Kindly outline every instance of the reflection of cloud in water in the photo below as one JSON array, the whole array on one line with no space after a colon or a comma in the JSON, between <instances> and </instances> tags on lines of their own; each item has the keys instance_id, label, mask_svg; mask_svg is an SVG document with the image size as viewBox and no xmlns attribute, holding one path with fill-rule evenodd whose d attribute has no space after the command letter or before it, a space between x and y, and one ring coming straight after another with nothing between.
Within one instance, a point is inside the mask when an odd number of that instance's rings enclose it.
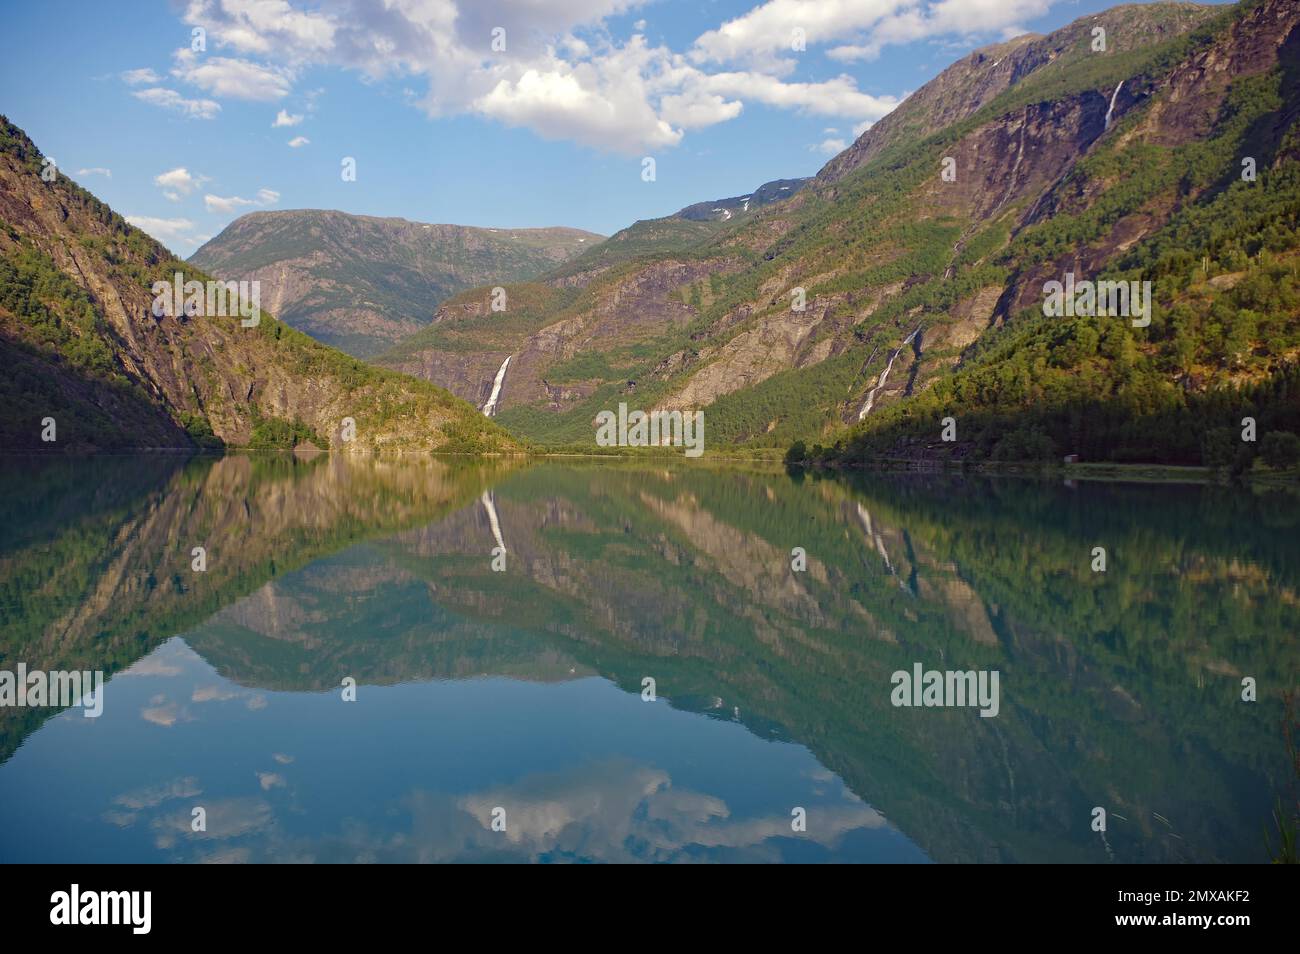
<instances>
[{"instance_id":1,"label":"reflection of cloud in water","mask_svg":"<svg viewBox=\"0 0 1300 954\"><path fill-rule=\"evenodd\" d=\"M192 776L185 776L159 785L132 790L114 798L114 803L129 809L136 810L158 806L164 801L174 798L194 797L202 792L198 779Z\"/></svg>"},{"instance_id":2,"label":"reflection of cloud in water","mask_svg":"<svg viewBox=\"0 0 1300 954\"><path fill-rule=\"evenodd\" d=\"M243 699L247 708L253 711L257 711L267 707L267 699L265 695L233 686L214 685L195 687L191 696L191 703L220 702Z\"/></svg>"},{"instance_id":3,"label":"reflection of cloud in water","mask_svg":"<svg viewBox=\"0 0 1300 954\"><path fill-rule=\"evenodd\" d=\"M793 833L789 811L737 818L725 801L707 793L674 786L667 771L617 760L589 764L567 772L530 775L510 784L462 796L419 790L399 800L410 821L396 830L378 829L362 820L343 820L338 831L315 838L290 837L275 823L273 804L256 795L208 803L208 831L192 833L190 806L158 815L149 823L159 849L179 851L190 860L210 862L281 861L449 862L484 860L584 860L600 862L724 860L780 861L791 838L833 850L847 833L885 828L883 816L851 796L835 803L808 803L808 832ZM506 832L491 830L493 807L506 809ZM262 788L276 787L266 783L267 773L257 773ZM233 843L213 848L218 840Z\"/></svg>"},{"instance_id":4,"label":"reflection of cloud in water","mask_svg":"<svg viewBox=\"0 0 1300 954\"><path fill-rule=\"evenodd\" d=\"M266 828L274 820L270 803L258 797L239 797L208 802L202 806L206 812L206 831L192 831L193 814L190 807L167 812L153 819L150 824L155 834L155 845L161 849L175 848L187 839L201 840L221 840L235 838Z\"/></svg>"},{"instance_id":5,"label":"reflection of cloud in water","mask_svg":"<svg viewBox=\"0 0 1300 954\"><path fill-rule=\"evenodd\" d=\"M789 813L738 818L724 801L706 793L673 786L667 771L615 761L595 764L568 773L531 775L512 785L466 796L456 801L479 827L468 844L450 846L451 852L421 838L420 850L432 856L420 860L453 860L476 851L508 850L511 855L571 857L610 862L687 860L705 850L726 849L729 856L754 860L779 860L782 851L776 839L797 838L832 849L848 831L883 828L887 824L880 814L857 800L830 805L809 805L808 832L794 834ZM417 826L438 804L427 795L411 800ZM491 831L492 809L499 805L506 810L506 832Z\"/></svg>"},{"instance_id":6,"label":"reflection of cloud in water","mask_svg":"<svg viewBox=\"0 0 1300 954\"><path fill-rule=\"evenodd\" d=\"M146 721L162 727L171 727L180 722L192 721L192 717L186 708L174 702L168 702L163 698L155 697L155 700L151 700L151 705L141 710L141 717Z\"/></svg>"},{"instance_id":7,"label":"reflection of cloud in water","mask_svg":"<svg viewBox=\"0 0 1300 954\"><path fill-rule=\"evenodd\" d=\"M195 687L190 700L195 703L201 703L215 701L224 701L240 697L242 693L235 689L218 685Z\"/></svg>"},{"instance_id":8,"label":"reflection of cloud in water","mask_svg":"<svg viewBox=\"0 0 1300 954\"><path fill-rule=\"evenodd\" d=\"M157 807L167 800L194 797L202 793L197 777L186 776L156 785L135 789L117 796L113 800L114 807L101 816L104 821L122 828L132 827L143 811Z\"/></svg>"},{"instance_id":9,"label":"reflection of cloud in water","mask_svg":"<svg viewBox=\"0 0 1300 954\"><path fill-rule=\"evenodd\" d=\"M128 676L171 677L178 676L184 671L182 667L171 662L156 653L139 660L128 668L117 674L117 677Z\"/></svg>"}]
</instances>

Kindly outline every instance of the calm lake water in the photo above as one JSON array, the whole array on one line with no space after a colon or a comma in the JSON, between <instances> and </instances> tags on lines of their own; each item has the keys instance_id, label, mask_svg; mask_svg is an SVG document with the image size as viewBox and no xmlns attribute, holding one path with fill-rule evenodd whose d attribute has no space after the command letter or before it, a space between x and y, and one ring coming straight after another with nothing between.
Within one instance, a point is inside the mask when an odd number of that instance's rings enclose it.
<instances>
[{"instance_id":1,"label":"calm lake water","mask_svg":"<svg viewBox=\"0 0 1300 954\"><path fill-rule=\"evenodd\" d=\"M0 668L104 670L103 715L87 719L82 709L0 707L0 861L571 861L1140 862L1267 861L1272 804L1295 784L1281 730L1283 690L1296 685L1300 612L1300 505L1290 491L927 476L797 479L780 472L693 464L374 462L236 456L187 462L160 457L0 463ZM891 674L923 669L999 672L999 714L985 719L975 707L895 707ZM1242 701L1242 678L1257 680L1258 702ZM1093 808L1107 810L1106 832L1093 831ZM1094 547L1106 548L1106 571L1094 573ZM193 570L193 547L206 549L206 570ZM793 548L806 552L806 570L791 569ZM193 831L194 809L203 808L207 830ZM356 680L355 701L344 701L343 680Z\"/></svg>"}]
</instances>

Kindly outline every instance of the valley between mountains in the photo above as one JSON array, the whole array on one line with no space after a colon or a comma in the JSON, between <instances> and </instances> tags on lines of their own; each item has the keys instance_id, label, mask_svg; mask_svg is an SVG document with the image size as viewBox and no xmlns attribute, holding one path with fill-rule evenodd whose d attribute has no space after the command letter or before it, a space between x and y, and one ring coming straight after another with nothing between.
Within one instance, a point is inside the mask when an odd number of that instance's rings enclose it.
<instances>
[{"instance_id":1,"label":"valley between mountains","mask_svg":"<svg viewBox=\"0 0 1300 954\"><path fill-rule=\"evenodd\" d=\"M1289 0L1250 0L1230 6L1169 3L1117 6L1045 36L1025 35L979 50L953 63L809 179L780 179L731 198L701 201L665 218L640 221L607 238L573 229L481 229L315 211L258 212L238 219L184 264L225 280L259 280L270 317L250 333L217 319L157 320L147 315L149 282L182 264L67 179L41 182L37 147L6 123L0 163L0 266L6 270L0 327L13 375L3 425L9 442L32 447L48 405L69 418L77 447L202 445L342 447L340 420L355 419L359 449L506 451L529 447L592 447L595 416L622 403L646 410L705 410L708 446L790 450L790 459L849 465L883 457L1010 461L1081 459L1246 467L1268 437L1285 458L1300 424L1300 6ZM1110 314L1044 315L1044 286L1064 280L1150 282L1150 323ZM1243 449L1235 437L1244 416L1255 420L1262 442Z\"/></svg>"}]
</instances>

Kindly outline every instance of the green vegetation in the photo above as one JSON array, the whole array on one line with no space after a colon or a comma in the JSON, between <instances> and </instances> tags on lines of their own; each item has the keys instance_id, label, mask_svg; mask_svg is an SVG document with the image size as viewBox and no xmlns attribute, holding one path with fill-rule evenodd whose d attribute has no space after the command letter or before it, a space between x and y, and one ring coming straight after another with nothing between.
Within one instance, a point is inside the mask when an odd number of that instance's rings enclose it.
<instances>
[{"instance_id":1,"label":"green vegetation","mask_svg":"<svg viewBox=\"0 0 1300 954\"><path fill-rule=\"evenodd\" d=\"M1150 327L1137 329L1122 317L1047 318L1031 306L967 353L959 370L913 398L873 414L869 421L841 436L822 459L841 465L914 454L919 446L972 461L1045 460L1073 452L1088 460L1206 464L1243 473L1265 447L1282 468L1300 421L1300 319L1300 166L1292 146L1296 128L1278 124L1286 75L1277 71L1241 80L1232 86L1212 135L1177 148L1157 147L1122 135L1142 120L1142 109L1125 118L1115 134L1081 161L1061 188L1064 194L1094 196L1085 207L1065 207L1019 234L1001 254L996 267L1024 282L1044 263L1069 259L1080 247L1106 240L1116 223L1178 193L1184 197L1179 208L1155 234L1115 258L1096 278L1152 282L1154 301ZM938 440L942 417L958 420L959 442L944 448ZM1241 181L1241 155L1261 156L1257 181ZM1245 416L1256 418L1261 443L1242 442L1239 432Z\"/></svg>"},{"instance_id":2,"label":"green vegetation","mask_svg":"<svg viewBox=\"0 0 1300 954\"><path fill-rule=\"evenodd\" d=\"M260 415L254 406L252 434L249 443L249 449L291 449L301 444L310 443L319 448L326 448L330 445L297 417L290 421L279 418L267 418Z\"/></svg>"}]
</instances>

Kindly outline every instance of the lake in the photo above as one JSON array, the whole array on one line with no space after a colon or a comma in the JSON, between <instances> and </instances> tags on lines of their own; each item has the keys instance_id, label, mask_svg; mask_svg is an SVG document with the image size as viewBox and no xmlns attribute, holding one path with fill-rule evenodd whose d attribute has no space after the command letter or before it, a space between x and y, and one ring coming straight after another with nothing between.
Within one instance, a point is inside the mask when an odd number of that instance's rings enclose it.
<instances>
[{"instance_id":1,"label":"lake","mask_svg":"<svg viewBox=\"0 0 1300 954\"><path fill-rule=\"evenodd\" d=\"M908 474L821 478L712 462L382 461L244 455L188 460L156 455L72 460L5 459L0 465L0 670L101 670L106 676L98 718L79 707L0 707L0 861L1079 862L1114 863L1268 861L1272 806L1296 785L1283 733L1283 692L1296 685L1300 612L1300 510L1294 490ZM898 685L929 672L997 674L997 712L971 704L899 704Z\"/></svg>"}]
</instances>

